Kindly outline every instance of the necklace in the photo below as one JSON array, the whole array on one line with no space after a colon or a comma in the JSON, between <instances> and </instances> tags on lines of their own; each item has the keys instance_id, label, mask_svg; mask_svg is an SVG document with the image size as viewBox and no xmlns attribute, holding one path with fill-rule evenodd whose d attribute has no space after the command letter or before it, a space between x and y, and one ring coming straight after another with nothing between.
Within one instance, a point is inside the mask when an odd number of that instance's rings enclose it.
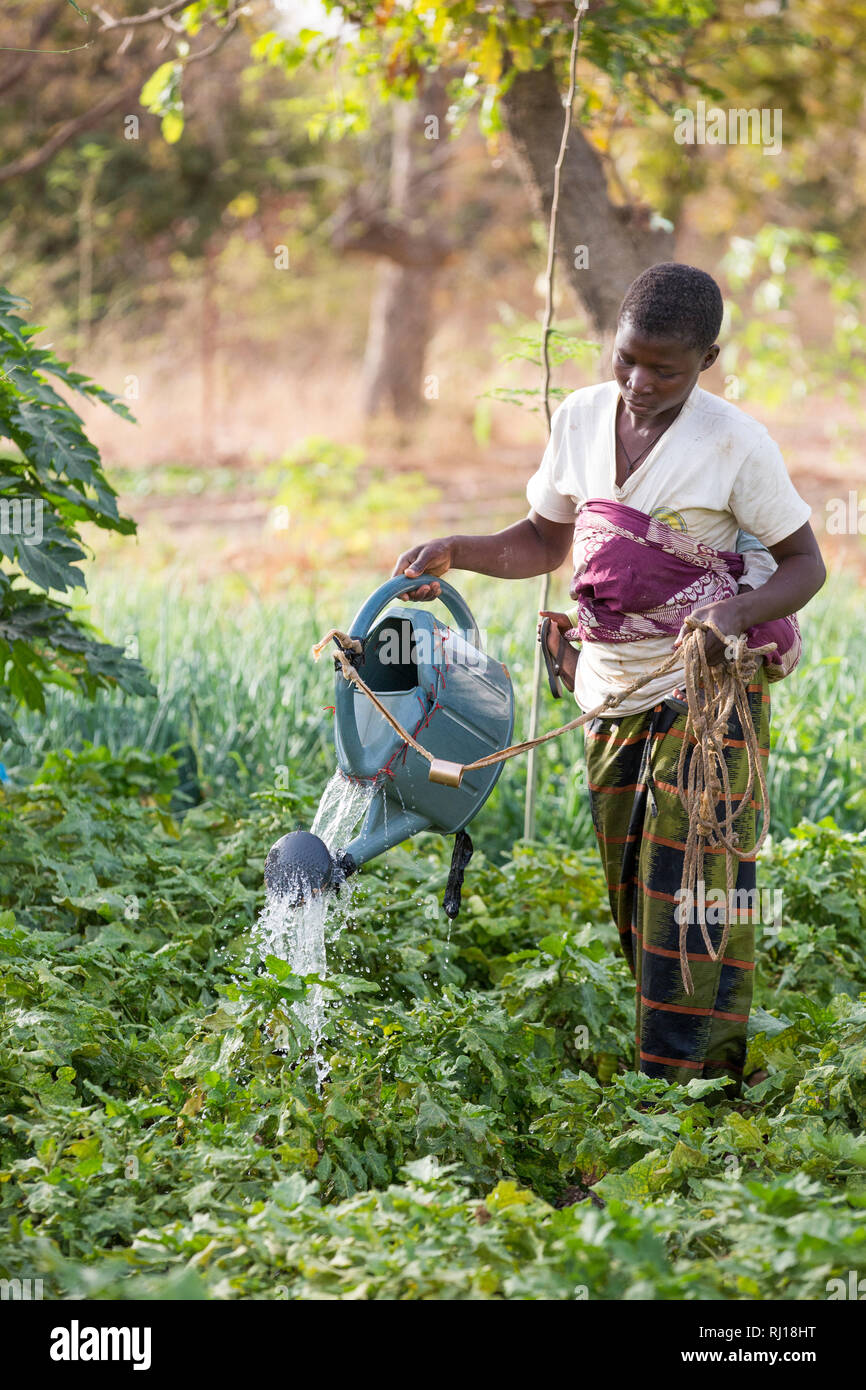
<instances>
[{"instance_id":1,"label":"necklace","mask_svg":"<svg viewBox=\"0 0 866 1390\"><path fill-rule=\"evenodd\" d=\"M630 456L618 428L616 436L626 458L628 466L626 477L629 477L645 454L650 451L669 427L672 422L668 422L633 459Z\"/></svg>"},{"instance_id":2,"label":"necklace","mask_svg":"<svg viewBox=\"0 0 866 1390\"><path fill-rule=\"evenodd\" d=\"M648 452L665 431L663 430L658 433L643 450L632 459L628 453L622 437L618 434L618 439L626 458L628 465L627 476L629 476L643 456Z\"/></svg>"}]
</instances>

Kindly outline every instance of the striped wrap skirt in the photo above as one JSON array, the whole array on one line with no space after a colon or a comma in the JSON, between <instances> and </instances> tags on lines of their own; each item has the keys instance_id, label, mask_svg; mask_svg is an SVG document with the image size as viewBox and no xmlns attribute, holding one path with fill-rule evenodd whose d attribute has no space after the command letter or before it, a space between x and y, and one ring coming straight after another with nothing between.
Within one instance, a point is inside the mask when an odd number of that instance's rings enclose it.
<instances>
[{"instance_id":1,"label":"striped wrap skirt","mask_svg":"<svg viewBox=\"0 0 866 1390\"><path fill-rule=\"evenodd\" d=\"M688 819L676 791L677 767L686 725L685 704L671 697L645 712L619 718L596 718L585 727L585 755L593 821L604 867L611 909L623 952L634 977L636 993L635 1066L643 1074L682 1083L694 1078L731 1077L739 1091L746 1055L746 1032L752 997L755 962L756 868L754 857L736 861L732 925L723 957L714 962L703 941L699 911L689 913L687 948L695 993L685 993L679 957L681 883ZM728 725L724 751L735 810L740 806L748 781L748 763L742 729L735 711ZM763 666L748 687L750 711L765 765L769 748L770 695ZM704 862L705 899L724 903L726 878L724 850L707 851ZM753 797L736 823L740 848L748 852L755 845L757 800ZM716 955L724 929L723 910L707 914L707 929Z\"/></svg>"}]
</instances>

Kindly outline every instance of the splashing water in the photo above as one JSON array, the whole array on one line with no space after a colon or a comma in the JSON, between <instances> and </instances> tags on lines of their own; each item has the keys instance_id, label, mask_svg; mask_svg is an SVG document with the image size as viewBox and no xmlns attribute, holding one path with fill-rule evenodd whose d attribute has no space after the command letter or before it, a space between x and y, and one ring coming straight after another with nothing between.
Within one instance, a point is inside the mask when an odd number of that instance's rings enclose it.
<instances>
[{"instance_id":1,"label":"splashing water","mask_svg":"<svg viewBox=\"0 0 866 1390\"><path fill-rule=\"evenodd\" d=\"M325 979L327 968L326 942L335 941L345 925L355 882L350 877L338 892L325 892L318 894L299 906L292 906L288 899L269 896L253 930L253 956L273 955L287 962L295 975L303 976L313 974ZM323 793L311 828L324 842L334 857L344 849L372 800L375 784L350 781L338 771L332 776ZM327 1074L327 1066L321 1054L321 1044L325 1021L326 1005L321 986L313 986L304 1000L292 1006L296 1016L311 1035L318 1089Z\"/></svg>"},{"instance_id":2,"label":"splashing water","mask_svg":"<svg viewBox=\"0 0 866 1390\"><path fill-rule=\"evenodd\" d=\"M333 854L338 849L342 850L372 799L374 783L348 779L338 771L333 774L323 793L311 828L311 832L322 838Z\"/></svg>"},{"instance_id":3,"label":"splashing water","mask_svg":"<svg viewBox=\"0 0 866 1390\"><path fill-rule=\"evenodd\" d=\"M337 770L330 780L323 793L310 831L323 840L330 852L335 857L344 850L367 811L374 795L375 783L350 780ZM335 894L325 895L330 909L326 914L325 926L328 940L333 941L342 931L355 886L351 876L341 888L339 896Z\"/></svg>"}]
</instances>

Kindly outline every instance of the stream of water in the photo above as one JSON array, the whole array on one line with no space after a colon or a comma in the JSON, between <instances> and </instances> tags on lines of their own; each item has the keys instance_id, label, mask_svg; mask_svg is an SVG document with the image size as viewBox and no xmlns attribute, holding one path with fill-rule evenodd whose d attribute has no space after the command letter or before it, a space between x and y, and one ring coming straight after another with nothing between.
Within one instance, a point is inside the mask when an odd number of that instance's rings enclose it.
<instances>
[{"instance_id":1,"label":"stream of water","mask_svg":"<svg viewBox=\"0 0 866 1390\"><path fill-rule=\"evenodd\" d=\"M335 940L345 924L351 902L353 879L349 878L338 892L321 892L297 908L288 899L269 896L254 928L254 953L261 958L270 954L286 961L296 976L315 974L324 979L327 972L326 942ZM323 792L311 830L324 841L332 855L344 850L372 800L374 785L350 781L337 770ZM294 1006L296 1015L311 1035L317 1079L319 1087L328 1071L321 1050L326 1007L321 986L314 986L303 1001Z\"/></svg>"}]
</instances>

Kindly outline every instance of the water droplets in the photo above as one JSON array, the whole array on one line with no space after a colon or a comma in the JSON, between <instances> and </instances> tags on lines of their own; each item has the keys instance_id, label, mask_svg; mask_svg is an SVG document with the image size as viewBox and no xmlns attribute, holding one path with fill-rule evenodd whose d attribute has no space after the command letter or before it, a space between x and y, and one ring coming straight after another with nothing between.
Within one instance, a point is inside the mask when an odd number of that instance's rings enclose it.
<instances>
[{"instance_id":1,"label":"water droplets","mask_svg":"<svg viewBox=\"0 0 866 1390\"><path fill-rule=\"evenodd\" d=\"M334 942L345 926L354 887L351 877L338 892L320 892L299 906L293 906L287 897L269 896L253 930L253 951L261 957L272 955L286 961L295 975L304 976L314 974L323 980L327 973L326 943ZM373 794L373 785L351 781L336 771L323 792L311 830L322 839L334 857L344 849L358 823L368 808ZM304 1000L292 1006L296 1016L310 1034L318 1089L326 1077L328 1068L321 1052L326 1013L326 1003L321 985L314 985Z\"/></svg>"}]
</instances>

